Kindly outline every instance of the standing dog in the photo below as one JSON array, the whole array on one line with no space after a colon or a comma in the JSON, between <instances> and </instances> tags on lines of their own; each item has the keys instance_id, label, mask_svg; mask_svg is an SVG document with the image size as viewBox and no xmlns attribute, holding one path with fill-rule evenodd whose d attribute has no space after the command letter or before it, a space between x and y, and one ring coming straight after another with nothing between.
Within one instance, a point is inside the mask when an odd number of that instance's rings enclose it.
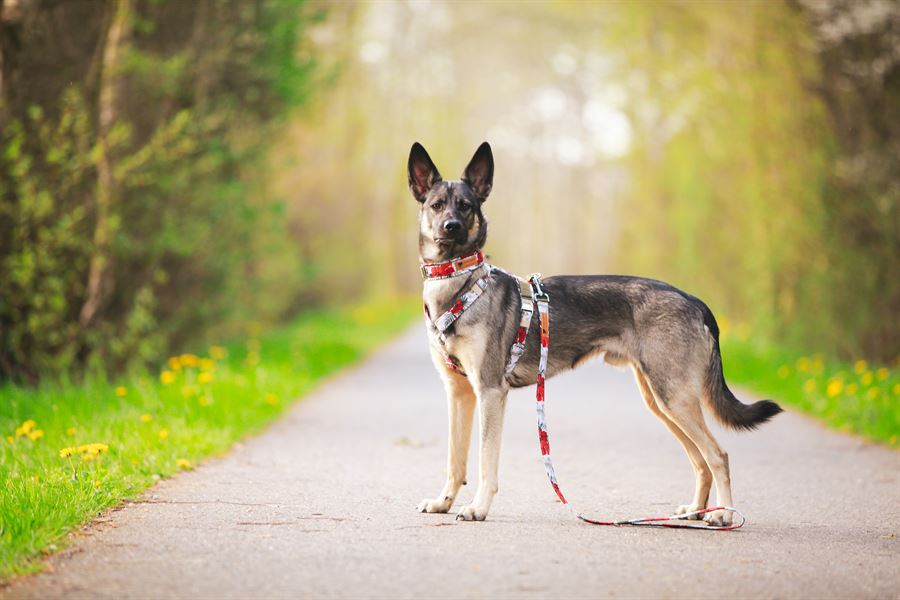
<instances>
[{"instance_id":1,"label":"standing dog","mask_svg":"<svg viewBox=\"0 0 900 600\"><path fill-rule=\"evenodd\" d=\"M733 506L728 458L705 425L701 404L724 424L736 429L752 429L782 411L776 403L765 400L746 406L733 395L724 381L718 338L719 328L709 308L700 300L660 281L628 276L548 276L543 287L552 299L550 318L553 340L549 349L548 377L574 367L601 353L608 364L631 366L645 403L683 445L696 475L692 502L677 509L679 515L706 508L711 486L715 481L718 506ZM437 498L424 500L417 506L420 512L447 513L466 479L466 467L475 406L479 407L481 429L479 483L474 501L457 512L457 520L485 520L498 487L498 463L505 404L509 388L535 384L539 357L539 334L527 335L525 351L510 374L504 371L519 324L521 303L519 281L502 271L493 270L479 299L441 334L432 321L453 306L479 275L474 271L452 278L426 280L423 293L432 358L444 382L449 404L449 446L446 484ZM489 144L480 145L459 181L444 181L424 148L415 142L408 160L408 181L413 195L419 203L419 252L423 264L442 263L483 249L488 227L481 208L491 191L494 165ZM731 511L708 512L704 518L713 525L730 525ZM533 333L539 326L536 311L529 329Z\"/></svg>"}]
</instances>

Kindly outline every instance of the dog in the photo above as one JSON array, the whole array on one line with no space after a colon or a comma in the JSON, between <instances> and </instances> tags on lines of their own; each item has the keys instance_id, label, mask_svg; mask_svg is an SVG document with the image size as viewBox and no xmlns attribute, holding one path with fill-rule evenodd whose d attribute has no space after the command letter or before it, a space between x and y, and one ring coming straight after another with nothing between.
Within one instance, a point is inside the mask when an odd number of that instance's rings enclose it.
<instances>
[{"instance_id":1,"label":"dog","mask_svg":"<svg viewBox=\"0 0 900 600\"><path fill-rule=\"evenodd\" d=\"M732 429L751 430L783 410L769 399L743 405L724 382L716 319L703 301L666 283L646 278L616 275L556 276L546 278L542 286L551 299L550 328L553 334L546 374L548 378L602 354L606 364L631 367L645 403L683 446L695 473L694 499L676 509L676 515L706 509L711 487L715 482L718 506L733 506L728 458L706 426L701 405ZM519 280L501 270L490 270L478 299L442 332L433 320L456 304L481 274L473 269L450 278L426 278L423 295L431 356L445 386L449 407L449 433L447 479L438 497L421 501L416 510L428 513L448 513L466 479L468 452L476 404L480 417L479 480L474 501L457 511L457 520L484 521L498 490L498 463L505 405L509 389L536 384L540 347L539 334L527 335L524 350L511 372L506 372L510 350L519 330L521 301ZM445 182L422 144L414 143L408 158L408 184L418 204L418 247L423 266L445 263L480 252L486 243L488 224L482 209L492 189L494 163L491 147L486 141L477 149L459 180ZM710 525L727 526L732 522L732 511L716 510L702 516ZM536 310L527 331L533 332L540 327Z\"/></svg>"}]
</instances>

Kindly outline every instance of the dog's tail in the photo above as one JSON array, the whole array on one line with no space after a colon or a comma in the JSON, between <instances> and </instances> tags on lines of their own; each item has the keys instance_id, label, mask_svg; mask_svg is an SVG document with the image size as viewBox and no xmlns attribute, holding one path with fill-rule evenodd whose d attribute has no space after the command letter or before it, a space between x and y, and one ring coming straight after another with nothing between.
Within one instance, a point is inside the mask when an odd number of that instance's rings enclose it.
<instances>
[{"instance_id":1,"label":"dog's tail","mask_svg":"<svg viewBox=\"0 0 900 600\"><path fill-rule=\"evenodd\" d=\"M706 399L709 407L721 423L737 430L752 430L784 410L778 404L770 400L763 400L748 404L742 403L727 386L724 376L719 341L719 329L712 312L703 303L704 322L713 337L714 342L710 356L706 382Z\"/></svg>"}]
</instances>

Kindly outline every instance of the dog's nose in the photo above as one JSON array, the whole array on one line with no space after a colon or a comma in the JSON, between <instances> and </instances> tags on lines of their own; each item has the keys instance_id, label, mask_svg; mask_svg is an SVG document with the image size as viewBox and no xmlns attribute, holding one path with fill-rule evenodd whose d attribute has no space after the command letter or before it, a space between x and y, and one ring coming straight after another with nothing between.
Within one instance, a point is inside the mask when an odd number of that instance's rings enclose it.
<instances>
[{"instance_id":1,"label":"dog's nose","mask_svg":"<svg viewBox=\"0 0 900 600\"><path fill-rule=\"evenodd\" d=\"M444 230L450 233L458 231L463 227L460 221L453 219L444 222Z\"/></svg>"}]
</instances>

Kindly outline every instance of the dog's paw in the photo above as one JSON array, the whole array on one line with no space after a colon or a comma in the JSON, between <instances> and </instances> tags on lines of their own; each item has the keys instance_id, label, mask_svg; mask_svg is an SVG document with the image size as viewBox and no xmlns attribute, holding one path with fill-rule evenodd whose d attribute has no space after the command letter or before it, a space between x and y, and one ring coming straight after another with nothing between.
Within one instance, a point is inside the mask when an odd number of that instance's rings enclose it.
<instances>
[{"instance_id":1,"label":"dog's paw","mask_svg":"<svg viewBox=\"0 0 900 600\"><path fill-rule=\"evenodd\" d=\"M487 510L472 504L464 507L456 514L456 520L471 521L485 521L487 514Z\"/></svg>"},{"instance_id":2,"label":"dog's paw","mask_svg":"<svg viewBox=\"0 0 900 600\"><path fill-rule=\"evenodd\" d=\"M703 515L703 518L709 525L719 527L726 527L732 525L732 511L724 510L717 510Z\"/></svg>"},{"instance_id":3,"label":"dog's paw","mask_svg":"<svg viewBox=\"0 0 900 600\"><path fill-rule=\"evenodd\" d=\"M690 513L701 510L706 507L692 504L687 505L682 505L677 508L675 512L676 515L682 515ZM705 516L700 514L688 517L688 520L702 520Z\"/></svg>"},{"instance_id":4,"label":"dog's paw","mask_svg":"<svg viewBox=\"0 0 900 600\"><path fill-rule=\"evenodd\" d=\"M426 499L419 503L416 510L423 513L447 513L452 505L452 500L446 497L439 499Z\"/></svg>"}]
</instances>

